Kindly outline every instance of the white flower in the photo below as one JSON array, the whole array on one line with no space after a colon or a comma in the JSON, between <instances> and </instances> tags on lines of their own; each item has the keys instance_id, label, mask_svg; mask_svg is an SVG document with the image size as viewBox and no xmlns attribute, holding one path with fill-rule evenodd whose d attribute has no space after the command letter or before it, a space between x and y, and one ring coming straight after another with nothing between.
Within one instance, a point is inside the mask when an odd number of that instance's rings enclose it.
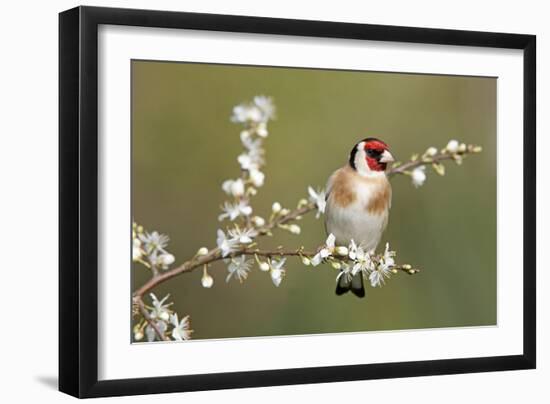
<instances>
[{"instance_id":1,"label":"white flower","mask_svg":"<svg viewBox=\"0 0 550 404\"><path fill-rule=\"evenodd\" d=\"M152 342L156 339L160 338L157 334L153 327L149 324L145 329L145 331L147 338L148 342ZM160 320L155 322L155 324L158 329L163 336L167 328L167 325L165 321Z\"/></svg>"},{"instance_id":2,"label":"white flower","mask_svg":"<svg viewBox=\"0 0 550 404\"><path fill-rule=\"evenodd\" d=\"M240 178L239 178L235 180L228 180L224 181L222 185L222 189L229 195L231 195L235 197L239 197L243 195L244 195L245 189L244 181Z\"/></svg>"},{"instance_id":3,"label":"white flower","mask_svg":"<svg viewBox=\"0 0 550 404\"><path fill-rule=\"evenodd\" d=\"M425 155L431 157L432 157L436 155L437 153L437 148L433 147L430 147L426 150Z\"/></svg>"},{"instance_id":4,"label":"white flower","mask_svg":"<svg viewBox=\"0 0 550 404\"><path fill-rule=\"evenodd\" d=\"M393 257L395 256L395 252L389 250L389 243L386 242L385 251L376 269L371 272L369 277L372 287L381 286L385 283L385 278L389 278L391 273L391 269L395 266L395 262Z\"/></svg>"},{"instance_id":5,"label":"white flower","mask_svg":"<svg viewBox=\"0 0 550 404\"><path fill-rule=\"evenodd\" d=\"M458 141L453 139L449 141L446 147L446 150L451 153L456 153L458 150L460 145Z\"/></svg>"},{"instance_id":6,"label":"white flower","mask_svg":"<svg viewBox=\"0 0 550 404\"><path fill-rule=\"evenodd\" d=\"M258 122L262 121L263 117L263 112L258 106L254 105L241 104L233 107L233 114L230 121L237 123Z\"/></svg>"},{"instance_id":7,"label":"white flower","mask_svg":"<svg viewBox=\"0 0 550 404\"><path fill-rule=\"evenodd\" d=\"M287 258L283 258L279 260L271 260L271 277L274 284L277 288L280 285L285 274L285 269L283 268Z\"/></svg>"},{"instance_id":8,"label":"white flower","mask_svg":"<svg viewBox=\"0 0 550 404\"><path fill-rule=\"evenodd\" d=\"M237 244L238 244L238 240L233 238L229 239L221 229L218 229L217 234L217 245L220 250L221 250L222 256L223 257L225 257L234 251Z\"/></svg>"},{"instance_id":9,"label":"white flower","mask_svg":"<svg viewBox=\"0 0 550 404\"><path fill-rule=\"evenodd\" d=\"M325 259L333 254L335 247L335 236L331 233L328 237L326 241L325 246L312 258L311 263L314 267L318 265Z\"/></svg>"},{"instance_id":10,"label":"white flower","mask_svg":"<svg viewBox=\"0 0 550 404\"><path fill-rule=\"evenodd\" d=\"M346 278L344 283L349 284L352 280L352 278L351 269L349 265L344 263L341 267L341 271L339 273L336 278L336 280L337 284L339 280L342 277Z\"/></svg>"},{"instance_id":11,"label":"white flower","mask_svg":"<svg viewBox=\"0 0 550 404\"><path fill-rule=\"evenodd\" d=\"M379 266L379 267L371 272L369 276L369 279L372 287L380 286L381 287L385 282L385 278L389 278L391 271L392 270L386 269L385 269Z\"/></svg>"},{"instance_id":12,"label":"white flower","mask_svg":"<svg viewBox=\"0 0 550 404\"><path fill-rule=\"evenodd\" d=\"M204 288L211 288L213 285L214 281L212 277L206 272L205 271L201 279L201 283Z\"/></svg>"},{"instance_id":13,"label":"white flower","mask_svg":"<svg viewBox=\"0 0 550 404\"><path fill-rule=\"evenodd\" d=\"M261 95L254 97L254 104L261 110L262 114L262 122L266 122L271 119L275 118L275 106L271 97Z\"/></svg>"},{"instance_id":14,"label":"white flower","mask_svg":"<svg viewBox=\"0 0 550 404\"><path fill-rule=\"evenodd\" d=\"M317 210L316 218L319 218L321 214L325 214L326 202L326 195L324 190L319 190L316 192L310 185L308 188L309 198L309 200L314 203L317 207L318 211Z\"/></svg>"},{"instance_id":15,"label":"white flower","mask_svg":"<svg viewBox=\"0 0 550 404\"><path fill-rule=\"evenodd\" d=\"M249 216L252 212L252 208L248 205L246 201L240 201L236 204L233 204L226 201L221 209L225 212L218 216L218 221L222 221L227 217L230 221L234 221L237 217L241 216Z\"/></svg>"},{"instance_id":16,"label":"white flower","mask_svg":"<svg viewBox=\"0 0 550 404\"><path fill-rule=\"evenodd\" d=\"M160 302L154 293L150 293L151 301L152 299L153 308L149 314L152 319L158 319L168 321L170 313L169 307L173 304L172 303L164 304L165 301L169 298L169 294L165 296Z\"/></svg>"},{"instance_id":17,"label":"white flower","mask_svg":"<svg viewBox=\"0 0 550 404\"><path fill-rule=\"evenodd\" d=\"M252 169L251 171L250 169L250 178L254 186L259 188L263 186L265 178L265 174L260 171L256 169Z\"/></svg>"},{"instance_id":18,"label":"white flower","mask_svg":"<svg viewBox=\"0 0 550 404\"><path fill-rule=\"evenodd\" d=\"M226 283L234 276L242 283L247 277L252 265L253 260L246 260L246 258L243 254L242 256L229 260L228 271L229 272L226 278Z\"/></svg>"},{"instance_id":19,"label":"white flower","mask_svg":"<svg viewBox=\"0 0 550 404\"><path fill-rule=\"evenodd\" d=\"M254 237L256 237L258 233L256 230L250 228L241 230L241 229L237 227L237 228L228 230L228 233L232 238L238 240L239 243L244 244L248 244L252 242Z\"/></svg>"},{"instance_id":20,"label":"white flower","mask_svg":"<svg viewBox=\"0 0 550 404\"><path fill-rule=\"evenodd\" d=\"M140 240L143 244L143 248L148 256L154 254L158 252L165 252L164 249L168 244L169 238L167 235L161 234L156 231L151 232L153 233L142 233L138 236Z\"/></svg>"},{"instance_id":21,"label":"white flower","mask_svg":"<svg viewBox=\"0 0 550 404\"><path fill-rule=\"evenodd\" d=\"M290 234L291 233L297 235L299 235L301 231L301 230L300 226L295 224L291 224L289 227Z\"/></svg>"},{"instance_id":22,"label":"white flower","mask_svg":"<svg viewBox=\"0 0 550 404\"><path fill-rule=\"evenodd\" d=\"M254 216L252 219L252 223L253 222L255 226L260 227L264 226L265 224L265 219L262 219L264 218L258 216Z\"/></svg>"},{"instance_id":23,"label":"white flower","mask_svg":"<svg viewBox=\"0 0 550 404\"><path fill-rule=\"evenodd\" d=\"M389 250L389 243L386 243L385 247L385 251L381 261L380 260L380 265L387 269L391 269L395 266L395 262L394 258L395 256L395 252Z\"/></svg>"},{"instance_id":24,"label":"white flower","mask_svg":"<svg viewBox=\"0 0 550 404\"><path fill-rule=\"evenodd\" d=\"M243 153L239 155L237 159L241 167L241 169L246 170L250 170L257 167L257 166L254 162L252 157L247 153Z\"/></svg>"},{"instance_id":25,"label":"white flower","mask_svg":"<svg viewBox=\"0 0 550 404\"><path fill-rule=\"evenodd\" d=\"M274 202L272 205L272 212L275 213L279 213L281 211L282 207L280 203L278 202Z\"/></svg>"},{"instance_id":26,"label":"white flower","mask_svg":"<svg viewBox=\"0 0 550 404\"><path fill-rule=\"evenodd\" d=\"M423 185L426 179L425 166L423 165L418 167L417 167L412 171L411 176L412 181L413 185L417 188Z\"/></svg>"},{"instance_id":27,"label":"white flower","mask_svg":"<svg viewBox=\"0 0 550 404\"><path fill-rule=\"evenodd\" d=\"M190 323L188 315L184 317L180 322L178 319L177 312L171 316L171 322L174 327L172 331L172 338L177 341L187 340L191 339L191 334L194 330L190 330Z\"/></svg>"},{"instance_id":28,"label":"white flower","mask_svg":"<svg viewBox=\"0 0 550 404\"><path fill-rule=\"evenodd\" d=\"M353 240L351 240L349 256L354 262L352 268L352 275L356 275L357 273L361 272L366 275L374 269L374 262L372 261L370 253L366 252L361 246L357 246Z\"/></svg>"}]
</instances>

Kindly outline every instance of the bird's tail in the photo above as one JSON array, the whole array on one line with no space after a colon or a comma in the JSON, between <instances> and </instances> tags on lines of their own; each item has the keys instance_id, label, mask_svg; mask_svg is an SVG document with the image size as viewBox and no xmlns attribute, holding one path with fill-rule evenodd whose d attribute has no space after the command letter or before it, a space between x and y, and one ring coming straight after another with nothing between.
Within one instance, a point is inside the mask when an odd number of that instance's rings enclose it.
<instances>
[{"instance_id":1,"label":"bird's tail","mask_svg":"<svg viewBox=\"0 0 550 404\"><path fill-rule=\"evenodd\" d=\"M335 290L336 295L341 295L346 293L351 290L353 294L361 298L365 296L365 292L362 273L360 272L352 276L347 276L347 274L341 274L338 279L337 283L336 292Z\"/></svg>"}]
</instances>

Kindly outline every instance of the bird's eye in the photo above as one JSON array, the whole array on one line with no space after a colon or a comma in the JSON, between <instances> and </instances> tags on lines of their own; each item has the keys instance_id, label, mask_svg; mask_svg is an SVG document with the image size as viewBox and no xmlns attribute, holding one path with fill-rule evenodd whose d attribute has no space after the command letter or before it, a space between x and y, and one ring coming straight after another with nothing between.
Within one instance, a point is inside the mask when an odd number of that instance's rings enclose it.
<instances>
[{"instance_id":1,"label":"bird's eye","mask_svg":"<svg viewBox=\"0 0 550 404\"><path fill-rule=\"evenodd\" d=\"M375 158L379 157L382 153L382 151L374 149L367 149L366 152L367 156L372 157L370 158Z\"/></svg>"}]
</instances>

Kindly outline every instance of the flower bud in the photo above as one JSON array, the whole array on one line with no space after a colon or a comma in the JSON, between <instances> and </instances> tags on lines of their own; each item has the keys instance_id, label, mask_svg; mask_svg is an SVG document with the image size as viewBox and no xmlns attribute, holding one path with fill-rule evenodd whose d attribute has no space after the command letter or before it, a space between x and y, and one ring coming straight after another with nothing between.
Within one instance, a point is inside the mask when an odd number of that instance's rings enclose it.
<instances>
[{"instance_id":1,"label":"flower bud","mask_svg":"<svg viewBox=\"0 0 550 404\"><path fill-rule=\"evenodd\" d=\"M162 311L159 316L161 320L168 321L170 318L170 316L168 312L166 311Z\"/></svg>"},{"instance_id":2,"label":"flower bud","mask_svg":"<svg viewBox=\"0 0 550 404\"><path fill-rule=\"evenodd\" d=\"M311 264L311 260L307 257L303 256L302 259L302 261L303 265L308 266Z\"/></svg>"},{"instance_id":3,"label":"flower bud","mask_svg":"<svg viewBox=\"0 0 550 404\"><path fill-rule=\"evenodd\" d=\"M257 135L264 138L268 136L267 126L264 122L260 122L262 123L259 123L256 129L256 131Z\"/></svg>"},{"instance_id":4,"label":"flower bud","mask_svg":"<svg viewBox=\"0 0 550 404\"><path fill-rule=\"evenodd\" d=\"M338 255L345 256L348 254L348 248L344 246L337 246L335 249L335 250Z\"/></svg>"},{"instance_id":5,"label":"flower bud","mask_svg":"<svg viewBox=\"0 0 550 404\"><path fill-rule=\"evenodd\" d=\"M199 256L203 256L207 254L208 254L208 249L206 247L202 247L197 251L197 255Z\"/></svg>"},{"instance_id":6,"label":"flower bud","mask_svg":"<svg viewBox=\"0 0 550 404\"><path fill-rule=\"evenodd\" d=\"M201 283L204 288L211 288L213 285L214 281L212 277L207 273L204 273L203 277L201 279Z\"/></svg>"},{"instance_id":7,"label":"flower bud","mask_svg":"<svg viewBox=\"0 0 550 404\"><path fill-rule=\"evenodd\" d=\"M466 152L467 148L466 144L465 143L461 143L458 149L458 152L462 153Z\"/></svg>"},{"instance_id":8,"label":"flower bud","mask_svg":"<svg viewBox=\"0 0 550 404\"><path fill-rule=\"evenodd\" d=\"M262 217L256 216L255 215L252 219L253 222L255 226L260 227L261 227L265 225L265 221Z\"/></svg>"},{"instance_id":9,"label":"flower bud","mask_svg":"<svg viewBox=\"0 0 550 404\"><path fill-rule=\"evenodd\" d=\"M446 150L451 153L455 153L458 151L459 147L459 142L456 140L453 139L449 141L446 147Z\"/></svg>"},{"instance_id":10,"label":"flower bud","mask_svg":"<svg viewBox=\"0 0 550 404\"><path fill-rule=\"evenodd\" d=\"M175 258L174 255L168 253L160 255L160 258L163 265L168 266L174 263L175 262Z\"/></svg>"},{"instance_id":11,"label":"flower bud","mask_svg":"<svg viewBox=\"0 0 550 404\"><path fill-rule=\"evenodd\" d=\"M270 265L266 262L260 262L259 265L260 270L264 272L266 272L270 270Z\"/></svg>"},{"instance_id":12,"label":"flower bud","mask_svg":"<svg viewBox=\"0 0 550 404\"><path fill-rule=\"evenodd\" d=\"M331 266L335 269L341 269L341 267L342 267L340 263L336 261L333 261L331 264Z\"/></svg>"},{"instance_id":13,"label":"flower bud","mask_svg":"<svg viewBox=\"0 0 550 404\"><path fill-rule=\"evenodd\" d=\"M289 230L292 234L296 234L296 235L300 234L301 230L300 226L296 225L297 224L293 224L289 226Z\"/></svg>"},{"instance_id":14,"label":"flower bud","mask_svg":"<svg viewBox=\"0 0 550 404\"><path fill-rule=\"evenodd\" d=\"M289 209L285 208L283 208L280 212L280 214L284 216L289 214L290 213Z\"/></svg>"},{"instance_id":15,"label":"flower bud","mask_svg":"<svg viewBox=\"0 0 550 404\"><path fill-rule=\"evenodd\" d=\"M231 183L230 186L230 190L232 195L236 197L238 197L244 195L245 190L244 183L240 178Z\"/></svg>"},{"instance_id":16,"label":"flower bud","mask_svg":"<svg viewBox=\"0 0 550 404\"><path fill-rule=\"evenodd\" d=\"M304 198L303 198L299 200L298 205L299 208L307 205L308 203L308 201Z\"/></svg>"},{"instance_id":17,"label":"flower bud","mask_svg":"<svg viewBox=\"0 0 550 404\"><path fill-rule=\"evenodd\" d=\"M428 156L432 157L435 156L437 153L437 148L433 147L430 147L426 150L425 155Z\"/></svg>"},{"instance_id":18,"label":"flower bud","mask_svg":"<svg viewBox=\"0 0 550 404\"><path fill-rule=\"evenodd\" d=\"M482 147L480 146L474 146L472 150L475 153L480 153L482 151Z\"/></svg>"},{"instance_id":19,"label":"flower bud","mask_svg":"<svg viewBox=\"0 0 550 404\"><path fill-rule=\"evenodd\" d=\"M273 213L279 213L281 211L282 207L280 203L276 202L274 202L272 206L272 209Z\"/></svg>"},{"instance_id":20,"label":"flower bud","mask_svg":"<svg viewBox=\"0 0 550 404\"><path fill-rule=\"evenodd\" d=\"M412 269L412 266L408 264L403 264L402 267L404 270L408 270Z\"/></svg>"},{"instance_id":21,"label":"flower bud","mask_svg":"<svg viewBox=\"0 0 550 404\"><path fill-rule=\"evenodd\" d=\"M142 340L144 336L143 332L139 331L134 333L134 338L137 342L138 341Z\"/></svg>"}]
</instances>

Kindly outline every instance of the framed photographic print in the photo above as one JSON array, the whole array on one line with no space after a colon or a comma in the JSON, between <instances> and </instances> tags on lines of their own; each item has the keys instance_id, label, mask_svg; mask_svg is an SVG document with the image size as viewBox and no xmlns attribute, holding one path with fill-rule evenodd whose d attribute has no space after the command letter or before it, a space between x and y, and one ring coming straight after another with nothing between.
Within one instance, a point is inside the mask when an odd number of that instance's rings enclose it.
<instances>
[{"instance_id":1,"label":"framed photographic print","mask_svg":"<svg viewBox=\"0 0 550 404\"><path fill-rule=\"evenodd\" d=\"M60 351L59 390L78 397L92 397L535 368L535 36L526 35L173 12L80 7L60 13Z\"/></svg>"}]
</instances>

